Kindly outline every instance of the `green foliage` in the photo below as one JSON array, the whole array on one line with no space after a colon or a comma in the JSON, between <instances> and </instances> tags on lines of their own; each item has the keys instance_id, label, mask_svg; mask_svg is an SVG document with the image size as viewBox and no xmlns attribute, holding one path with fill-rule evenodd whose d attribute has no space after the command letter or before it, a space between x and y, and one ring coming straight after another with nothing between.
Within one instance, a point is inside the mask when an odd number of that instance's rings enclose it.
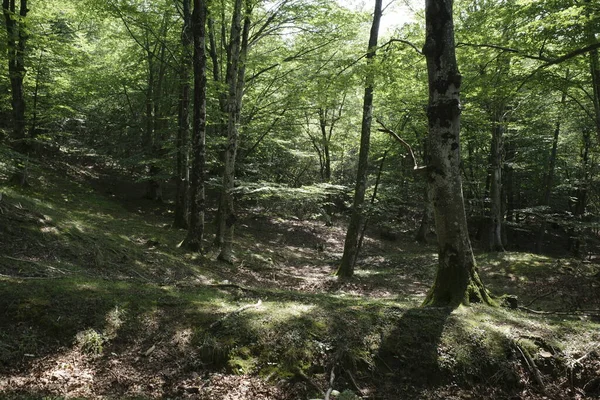
<instances>
[{"instance_id":1,"label":"green foliage","mask_svg":"<svg viewBox=\"0 0 600 400\"><path fill-rule=\"evenodd\" d=\"M340 395L336 398L339 400L358 400L361 398L360 397L350 390L347 389L340 393Z\"/></svg>"},{"instance_id":2,"label":"green foliage","mask_svg":"<svg viewBox=\"0 0 600 400\"><path fill-rule=\"evenodd\" d=\"M31 168L36 188L3 188L0 232L3 236L0 261L0 306L4 316L0 321L0 367L5 371L28 361L55 366L53 356L62 357L66 349L86 352L90 368L104 368L106 359L167 369L186 377L193 371L250 375L272 382L300 379L304 375L325 386L332 365L351 372L359 383L373 383L378 389L391 381L395 385L401 379L433 390L439 388L423 380L433 372L441 384L469 387L494 386L494 390L521 391L521 379L528 375L510 343L518 341L541 366L548 355L544 342L565 354L553 356L547 370L562 374L569 362L583 356L600 339L598 322L577 317L528 314L520 311L474 306L453 311L421 309L416 305L423 296L423 283L432 278L436 256L407 241L374 255L386 259L385 263L365 262L353 283L317 293L279 288L279 281L245 290L228 287L209 287L209 283L254 267L240 263L230 269L205 257L192 258L175 247L182 234L164 227L165 217L125 209L117 200L90 189L84 178L97 170L72 166L60 174L45 168ZM576 276L591 276L598 272L595 265L521 253L478 256L478 264L493 287L504 290L511 275L522 277L509 286L522 294L522 305L536 298L529 284L536 282L557 283L567 268L578 270ZM258 256L275 258L279 249L266 246L253 248ZM262 306L235 313L243 305L254 304L262 298ZM240 238L241 246L250 248L256 237ZM286 277L293 264L287 260L279 272ZM365 290L384 289L390 293L380 297ZM304 244L300 246L311 259L319 257ZM537 303L555 306L564 296ZM148 239L161 242L157 249L147 247ZM103 254L104 262L94 263L97 253ZM251 270L252 277L270 271ZM348 389L341 395L354 398ZM17 247L36 242L36 247ZM366 292L355 296L356 287ZM328 279L325 271L318 279Z\"/></svg>"},{"instance_id":3,"label":"green foliage","mask_svg":"<svg viewBox=\"0 0 600 400\"><path fill-rule=\"evenodd\" d=\"M242 200L253 202L259 206L271 212L279 213L283 216L295 216L301 219L314 219L322 217L326 214L325 209L332 204L334 198L343 200L349 189L345 186L329 184L325 183L295 188L280 184L265 182L260 182L256 183L242 183L235 189L235 193L239 195Z\"/></svg>"},{"instance_id":4,"label":"green foliage","mask_svg":"<svg viewBox=\"0 0 600 400\"><path fill-rule=\"evenodd\" d=\"M76 335L76 344L80 347L82 352L91 355L100 355L103 351L104 345L107 339L104 335L100 333L93 329L87 329L87 330L80 332Z\"/></svg>"}]
</instances>

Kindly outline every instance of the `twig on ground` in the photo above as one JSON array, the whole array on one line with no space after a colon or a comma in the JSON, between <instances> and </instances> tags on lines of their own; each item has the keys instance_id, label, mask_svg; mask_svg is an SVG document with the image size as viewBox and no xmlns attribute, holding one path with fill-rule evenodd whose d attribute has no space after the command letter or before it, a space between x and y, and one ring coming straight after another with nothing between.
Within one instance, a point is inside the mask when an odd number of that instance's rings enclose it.
<instances>
[{"instance_id":1,"label":"twig on ground","mask_svg":"<svg viewBox=\"0 0 600 400\"><path fill-rule=\"evenodd\" d=\"M33 260L22 259L9 256L5 255L2 256L2 257L10 260L22 262L32 263L38 265L40 264L40 262Z\"/></svg>"},{"instance_id":2,"label":"twig on ground","mask_svg":"<svg viewBox=\"0 0 600 400\"><path fill-rule=\"evenodd\" d=\"M335 378L335 365L334 365L331 370L329 382L329 387L326 393L325 394L324 400L330 400L330 396L333 390L333 386Z\"/></svg>"},{"instance_id":3,"label":"twig on ground","mask_svg":"<svg viewBox=\"0 0 600 400\"><path fill-rule=\"evenodd\" d=\"M14 276L2 274L0 274L0 277L10 279L29 280L38 280L49 279L53 279L56 277L46 276L42 276L38 277L32 276L20 276L14 275Z\"/></svg>"},{"instance_id":4,"label":"twig on ground","mask_svg":"<svg viewBox=\"0 0 600 400\"><path fill-rule=\"evenodd\" d=\"M213 284L207 285L210 287L222 289L238 289L243 291L256 293L258 291L254 289L241 286L237 284L228 283L226 284Z\"/></svg>"},{"instance_id":5,"label":"twig on ground","mask_svg":"<svg viewBox=\"0 0 600 400\"><path fill-rule=\"evenodd\" d=\"M532 305L535 302L552 294L556 293L556 291L554 290L552 290L535 297L529 302L526 304L522 306L524 307L528 307Z\"/></svg>"},{"instance_id":6,"label":"twig on ground","mask_svg":"<svg viewBox=\"0 0 600 400\"><path fill-rule=\"evenodd\" d=\"M130 269L130 271L134 273L146 281L150 283L154 283L154 281L149 278L148 278L137 271L133 269Z\"/></svg>"},{"instance_id":7,"label":"twig on ground","mask_svg":"<svg viewBox=\"0 0 600 400\"><path fill-rule=\"evenodd\" d=\"M298 367L295 372L295 376L299 377L310 385L317 391L322 393L323 389L318 385L309 377L301 370Z\"/></svg>"},{"instance_id":8,"label":"twig on ground","mask_svg":"<svg viewBox=\"0 0 600 400\"><path fill-rule=\"evenodd\" d=\"M377 357L387 369L391 372L393 372L392 368L386 363L380 355L377 355Z\"/></svg>"},{"instance_id":9,"label":"twig on ground","mask_svg":"<svg viewBox=\"0 0 600 400\"><path fill-rule=\"evenodd\" d=\"M546 311L531 309L523 306L519 306L518 309L524 311L535 314L542 315L596 315L600 315L600 309L586 310L574 310L570 311L552 310Z\"/></svg>"},{"instance_id":10,"label":"twig on ground","mask_svg":"<svg viewBox=\"0 0 600 400\"><path fill-rule=\"evenodd\" d=\"M348 375L349 379L353 386L361 395L365 395L365 391L361 388L358 385L355 379L352 374L349 370L345 370L346 374ZM386 366L388 365L384 363Z\"/></svg>"},{"instance_id":11,"label":"twig on ground","mask_svg":"<svg viewBox=\"0 0 600 400\"><path fill-rule=\"evenodd\" d=\"M522 347L519 343L513 340L512 343L513 345L518 351L522 357L526 365L534 380L539 387L542 393L546 394L545 386L543 382L542 377L540 372L528 351Z\"/></svg>"},{"instance_id":12,"label":"twig on ground","mask_svg":"<svg viewBox=\"0 0 600 400\"><path fill-rule=\"evenodd\" d=\"M214 322L210 325L209 329L212 329L222 323L227 319L244 311L251 308L257 308L261 306L262 302L260 299L255 304L251 304L243 306L232 312L226 315L220 319Z\"/></svg>"}]
</instances>

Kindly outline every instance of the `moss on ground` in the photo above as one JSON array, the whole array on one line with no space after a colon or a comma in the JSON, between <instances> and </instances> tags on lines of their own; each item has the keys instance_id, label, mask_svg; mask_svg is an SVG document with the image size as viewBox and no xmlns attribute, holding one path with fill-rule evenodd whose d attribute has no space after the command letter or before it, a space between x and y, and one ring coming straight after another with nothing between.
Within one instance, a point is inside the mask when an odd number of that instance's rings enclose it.
<instances>
[{"instance_id":1,"label":"moss on ground","mask_svg":"<svg viewBox=\"0 0 600 400\"><path fill-rule=\"evenodd\" d=\"M331 277L335 252L292 242L296 222L277 221L276 232L289 232L290 238L279 244L277 235L258 246L260 235L249 222L238 244L242 261L231 267L214 261L212 255L194 256L176 247L186 232L169 229L169 218L144 210L133 212L114 199L91 189L79 169L63 175L39 171L36 189L2 188L0 224L0 390L9 398L40 398L46 396L135 398L188 397L200 392L214 376L256 377L268 387L284 387L298 398L321 396L334 368L336 389L373 398L450 398L458 392L492 398L510 397L527 391L531 399L542 395L518 349L528 352L546 381L547 393L583 393L599 364L600 325L592 314L536 314L503 308L474 305L451 310L418 307L434 274L431 251L408 244L399 251L370 239L376 251L367 251L354 280L341 284ZM577 279L593 276L595 269L572 260L562 260L517 253L477 256L483 279L492 292L518 294L520 304L568 309L553 296L535 298L556 287L557 271L577 270ZM54 367L68 364L94 374L96 383L70 387ZM562 296L571 302L586 301L578 290ZM330 246L334 246L334 228L323 228L330 237ZM272 398L284 398L275 390L271 389ZM307 234L319 227L312 222Z\"/></svg>"}]
</instances>

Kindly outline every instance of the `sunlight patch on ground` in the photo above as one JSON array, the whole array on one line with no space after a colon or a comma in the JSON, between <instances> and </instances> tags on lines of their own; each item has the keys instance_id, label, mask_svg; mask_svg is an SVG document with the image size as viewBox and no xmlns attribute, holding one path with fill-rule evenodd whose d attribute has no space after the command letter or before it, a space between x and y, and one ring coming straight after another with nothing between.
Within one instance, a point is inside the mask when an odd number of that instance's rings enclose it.
<instances>
[{"instance_id":1,"label":"sunlight patch on ground","mask_svg":"<svg viewBox=\"0 0 600 400\"><path fill-rule=\"evenodd\" d=\"M261 311L278 320L284 320L292 318L301 316L309 313L315 309L315 305L311 304L307 304L292 302L265 302L261 305L263 306Z\"/></svg>"},{"instance_id":2,"label":"sunlight patch on ground","mask_svg":"<svg viewBox=\"0 0 600 400\"><path fill-rule=\"evenodd\" d=\"M98 284L95 282L85 282L83 283L75 283L74 286L75 289L83 291L97 291L100 289Z\"/></svg>"},{"instance_id":3,"label":"sunlight patch on ground","mask_svg":"<svg viewBox=\"0 0 600 400\"><path fill-rule=\"evenodd\" d=\"M51 226L42 226L39 230L43 233L47 233L55 235L60 235L60 234L59 230L55 227Z\"/></svg>"},{"instance_id":4,"label":"sunlight patch on ground","mask_svg":"<svg viewBox=\"0 0 600 400\"><path fill-rule=\"evenodd\" d=\"M76 220L74 219L64 223L65 228L73 228L80 233L87 233L87 232L89 228L88 228L86 223L80 220Z\"/></svg>"},{"instance_id":5,"label":"sunlight patch on ground","mask_svg":"<svg viewBox=\"0 0 600 400\"><path fill-rule=\"evenodd\" d=\"M180 351L184 351L191 345L193 337L194 331L190 328L185 328L176 331L173 335L171 341L172 344L177 347Z\"/></svg>"}]
</instances>

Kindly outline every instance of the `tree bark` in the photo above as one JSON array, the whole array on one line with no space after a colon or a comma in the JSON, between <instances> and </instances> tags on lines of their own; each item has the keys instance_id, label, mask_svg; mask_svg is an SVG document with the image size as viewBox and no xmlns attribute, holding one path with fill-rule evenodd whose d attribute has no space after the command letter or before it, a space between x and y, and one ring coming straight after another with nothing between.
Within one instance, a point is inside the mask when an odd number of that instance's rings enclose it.
<instances>
[{"instance_id":1,"label":"tree bark","mask_svg":"<svg viewBox=\"0 0 600 400\"><path fill-rule=\"evenodd\" d=\"M504 136L504 115L505 110L503 106L500 106L495 110L492 125L492 138L490 150L490 211L489 240L487 246L487 250L495 252L503 252L504 248L502 238L503 222L502 173L502 168L504 159L503 152L504 148L503 144Z\"/></svg>"},{"instance_id":2,"label":"tree bark","mask_svg":"<svg viewBox=\"0 0 600 400\"><path fill-rule=\"evenodd\" d=\"M438 239L438 266L435 281L426 298L424 305L454 307L472 302L485 302L491 304L492 300L478 275L470 241L468 234L460 171L460 102L459 91L461 83L461 76L458 70L455 54L454 32L452 10L453 0L426 0L426 40L423 52L426 56L429 81L429 99L428 116L429 124L427 177L433 199Z\"/></svg>"},{"instance_id":3,"label":"tree bark","mask_svg":"<svg viewBox=\"0 0 600 400\"><path fill-rule=\"evenodd\" d=\"M594 49L589 52L589 58L590 72L592 83L592 88L593 94L592 98L594 110L594 123L596 130L597 140L600 141L600 62L598 49ZM595 31L591 25L586 28L586 35L590 44L596 42ZM586 0L586 6L589 9L586 11L586 15L589 19L594 15L594 11L592 8L592 0Z\"/></svg>"},{"instance_id":4,"label":"tree bark","mask_svg":"<svg viewBox=\"0 0 600 400\"><path fill-rule=\"evenodd\" d=\"M16 0L3 0L2 4L6 27L7 35L8 59L8 65L9 77L11 85L11 99L13 123L12 142L12 146L15 151L22 154L23 160L17 160L16 172L11 180L22 185L27 185L27 169L24 161L28 155L30 146L27 140L25 111L26 107L23 88L23 82L26 74L25 63L25 59L26 43L28 38L27 29L25 25L26 18L28 11L27 4L27 0L20 0L20 6L17 13Z\"/></svg>"},{"instance_id":5,"label":"tree bark","mask_svg":"<svg viewBox=\"0 0 600 400\"><path fill-rule=\"evenodd\" d=\"M205 200L205 146L206 124L206 89L207 85L206 70L207 60L205 51L206 31L206 20L207 6L204 0L194 0L194 9L192 15L192 25L194 49L193 63L194 75L194 106L193 123L192 144L193 158L191 175L190 198L190 211L188 232L183 244L188 250L201 252L204 232Z\"/></svg>"},{"instance_id":6,"label":"tree bark","mask_svg":"<svg viewBox=\"0 0 600 400\"><path fill-rule=\"evenodd\" d=\"M233 192L235 185L235 164L238 144L239 122L242 105L243 91L245 83L245 63L248 47L248 41L250 26L250 5L246 5L246 14L242 27L242 0L236 0L232 20L230 43L231 48L229 65L227 71L227 80L229 89L227 103L228 120L227 125L227 142L225 154L225 164L223 173L222 188L220 196L220 204L219 231L222 235L221 250L218 259L229 263L233 262L233 244L234 228L237 218L235 214Z\"/></svg>"},{"instance_id":7,"label":"tree bark","mask_svg":"<svg viewBox=\"0 0 600 400\"><path fill-rule=\"evenodd\" d=\"M213 18L208 15L208 22L209 54L212 61L212 69L213 81L217 83L217 87L227 87L228 81L221 82L222 76L221 69L222 61L217 50L217 46L216 35ZM228 89L223 90L219 90L219 106L218 123L216 128L218 135L223 139L224 143L227 139ZM213 244L217 247L221 248L224 240L224 224L221 223L223 219L223 201L219 192L217 201L218 205L218 209L215 218L215 226L216 230ZM224 62L229 69L232 47L227 45L225 38L225 16L222 14L221 49L226 49L227 56ZM219 161L216 171L216 175L223 176L224 170L226 147L224 144L218 144L218 157ZM226 72L225 80L231 75Z\"/></svg>"},{"instance_id":8,"label":"tree bark","mask_svg":"<svg viewBox=\"0 0 600 400\"><path fill-rule=\"evenodd\" d=\"M372 197L371 195L370 206L372 207L377 199L377 195L378 189L381 179L381 177L387 156L389 150L386 150L383 155L380 162L375 182ZM368 223L368 216L364 222L362 226L359 238L358 245L358 250L361 250Z\"/></svg>"},{"instance_id":9,"label":"tree bark","mask_svg":"<svg viewBox=\"0 0 600 400\"><path fill-rule=\"evenodd\" d=\"M576 221L581 221L585 213L588 196L588 190L592 179L589 166L589 153L591 145L591 133L589 129L584 129L583 134L583 146L581 152L581 170L578 177L576 185L570 197L576 200L570 202L569 207ZM580 229L576 226L569 229L569 250L576 256L581 256L581 236Z\"/></svg>"},{"instance_id":10,"label":"tree bark","mask_svg":"<svg viewBox=\"0 0 600 400\"><path fill-rule=\"evenodd\" d=\"M188 217L189 205L188 201L189 185L189 175L188 171L189 155L188 146L189 130L190 84L189 80L190 60L193 57L191 48L193 43L193 37L191 17L191 7L190 0L183 0L183 24L181 40L182 42L182 55L180 77L180 94L178 116L178 131L176 141L176 189L174 223L174 227L179 228L188 228Z\"/></svg>"},{"instance_id":11,"label":"tree bark","mask_svg":"<svg viewBox=\"0 0 600 400\"><path fill-rule=\"evenodd\" d=\"M370 136L372 117L374 78L374 72L368 69L365 84L366 82L363 101L363 112L361 128L361 138L359 154L359 158L352 213L345 240L344 251L340 265L336 273L336 275L342 278L347 278L353 275L358 256L359 248L359 237L365 218L363 208L368 176L368 160L370 144ZM382 0L376 0L373 18L368 45L367 60L367 66L372 66L376 51L380 23L382 12Z\"/></svg>"},{"instance_id":12,"label":"tree bark","mask_svg":"<svg viewBox=\"0 0 600 400\"><path fill-rule=\"evenodd\" d=\"M600 62L599 57L598 50L594 50L590 52L590 73L592 78L594 111L596 132L598 140L600 141Z\"/></svg>"},{"instance_id":13,"label":"tree bark","mask_svg":"<svg viewBox=\"0 0 600 400\"><path fill-rule=\"evenodd\" d=\"M423 190L423 215L419 227L415 236L415 241L425 244L433 244L437 242L437 236L435 230L435 213L433 205L432 193L429 189L429 185L426 184ZM423 149L423 161L425 165L428 161L427 140L422 140L419 134L419 139L422 143Z\"/></svg>"},{"instance_id":14,"label":"tree bark","mask_svg":"<svg viewBox=\"0 0 600 400\"><path fill-rule=\"evenodd\" d=\"M515 220L514 210L516 209L514 189L514 170L513 163L515 158L516 152L514 144L510 141L505 141L505 159L503 175L505 179L504 186L505 190L504 191L506 199L506 220L511 222Z\"/></svg>"},{"instance_id":15,"label":"tree bark","mask_svg":"<svg viewBox=\"0 0 600 400\"><path fill-rule=\"evenodd\" d=\"M146 42L148 57L149 78L148 82L147 117L147 155L151 161L148 167L149 178L147 184L145 197L151 200L162 202L163 198L161 181L157 178L161 175L161 165L153 160L160 159L166 156L163 146L165 138L166 124L166 120L163 116L161 107L166 66L165 62L166 42L167 31L169 20L169 15L165 15L160 28L160 36L162 39L158 40L153 49L150 49L150 40L148 36L150 32L146 32Z\"/></svg>"},{"instance_id":16,"label":"tree bark","mask_svg":"<svg viewBox=\"0 0 600 400\"><path fill-rule=\"evenodd\" d=\"M329 136L327 130L327 109L321 108L319 110L319 124L321 133L322 153L321 177L323 182L331 182L331 165ZM332 121L331 129L333 129L334 121Z\"/></svg>"}]
</instances>

